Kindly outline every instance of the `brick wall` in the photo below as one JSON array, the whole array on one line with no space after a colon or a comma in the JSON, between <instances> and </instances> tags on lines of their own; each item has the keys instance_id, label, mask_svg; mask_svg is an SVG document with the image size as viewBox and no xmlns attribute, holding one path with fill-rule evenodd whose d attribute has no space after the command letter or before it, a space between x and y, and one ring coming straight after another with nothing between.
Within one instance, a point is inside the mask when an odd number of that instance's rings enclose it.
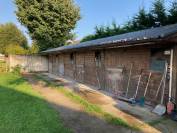
<instances>
[{"instance_id":1,"label":"brick wall","mask_svg":"<svg viewBox=\"0 0 177 133\"><path fill-rule=\"evenodd\" d=\"M137 85L141 70L143 70L142 75L143 75L141 80L140 87L138 94L139 98L143 96L149 74L150 74L149 67L150 69L151 52L151 48L147 47L137 46L139 47L134 47L115 49L108 49L100 51L101 55L101 66L97 66L95 60L95 51L91 51L77 52L73 53L74 58L74 62L71 61L71 53L67 53L58 55L58 66L57 64L56 57L53 57L53 71L54 74L58 75L59 71L55 69L60 67L61 62L63 62L64 76L74 79L79 82L84 83L95 86L115 94L118 95L125 95L127 87L129 75L130 70L132 65L132 73L129 86L128 97L133 97L135 93ZM159 84L163 74L157 72L153 72L148 89L146 99L152 102L156 103L160 101L161 91L160 92L157 99L154 99ZM168 94L168 84L167 82L166 93L166 97ZM158 56L163 57L163 52L156 55Z\"/></svg>"}]
</instances>

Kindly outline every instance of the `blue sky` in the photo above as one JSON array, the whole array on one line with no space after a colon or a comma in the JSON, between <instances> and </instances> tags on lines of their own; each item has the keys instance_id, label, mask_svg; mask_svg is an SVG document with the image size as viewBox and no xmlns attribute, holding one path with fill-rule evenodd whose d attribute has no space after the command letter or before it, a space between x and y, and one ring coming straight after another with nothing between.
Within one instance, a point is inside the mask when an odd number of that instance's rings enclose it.
<instances>
[{"instance_id":1,"label":"blue sky","mask_svg":"<svg viewBox=\"0 0 177 133\"><path fill-rule=\"evenodd\" d=\"M94 32L94 28L96 25L100 25L105 24L103 25L109 24L114 20L119 24L121 25L134 15L139 9L141 7L144 5L147 10L150 6L154 0L75 0L76 4L80 7L82 19L78 22L75 30L73 31L77 33L78 40L85 36ZM13 4L13 0L0 0L0 23L12 22L16 24L25 34L30 42L31 42L26 29L22 26L21 26L16 17L14 12L16 8L14 2ZM171 0L165 0L166 2L168 1L169 2Z\"/></svg>"}]
</instances>

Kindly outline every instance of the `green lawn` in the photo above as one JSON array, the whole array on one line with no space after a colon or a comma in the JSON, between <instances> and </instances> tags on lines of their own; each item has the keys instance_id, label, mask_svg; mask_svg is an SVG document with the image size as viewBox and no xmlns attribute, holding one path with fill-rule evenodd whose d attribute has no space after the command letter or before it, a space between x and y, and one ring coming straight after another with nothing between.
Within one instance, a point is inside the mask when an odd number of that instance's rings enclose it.
<instances>
[{"instance_id":1,"label":"green lawn","mask_svg":"<svg viewBox=\"0 0 177 133\"><path fill-rule=\"evenodd\" d=\"M49 107L48 105L38 93L34 92L29 84L20 76L10 73L2 74L1 72L0 77L0 133L70 133L71 131L64 127L56 111Z\"/></svg>"}]
</instances>

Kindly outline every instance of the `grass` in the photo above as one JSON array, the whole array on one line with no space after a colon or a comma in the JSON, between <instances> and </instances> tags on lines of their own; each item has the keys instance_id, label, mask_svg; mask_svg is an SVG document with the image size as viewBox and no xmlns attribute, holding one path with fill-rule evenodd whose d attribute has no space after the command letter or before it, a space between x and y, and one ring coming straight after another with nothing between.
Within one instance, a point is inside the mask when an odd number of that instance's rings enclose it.
<instances>
[{"instance_id":1,"label":"grass","mask_svg":"<svg viewBox=\"0 0 177 133\"><path fill-rule=\"evenodd\" d=\"M32 88L20 75L16 75L11 73L4 73L0 74L0 132L3 133L70 133L71 131L63 126L62 122L59 118L59 117L58 113L47 104L39 94L32 90Z\"/></svg>"},{"instance_id":2,"label":"grass","mask_svg":"<svg viewBox=\"0 0 177 133\"><path fill-rule=\"evenodd\" d=\"M50 81L49 81L43 77L39 75L35 75L36 79L41 80L39 81L44 81L46 84L47 85L56 89L60 92L61 92L66 96L68 97L75 102L79 103L80 104L81 104L85 111L86 112L91 114L96 115L101 118L114 125L117 125L132 129L136 130L140 130L138 129L140 128L132 126L127 123L127 122L120 118L114 116L106 112L104 112L100 106L93 104L89 102L76 93L68 90L69 89L65 89L61 84L61 86L54 82Z\"/></svg>"},{"instance_id":3,"label":"grass","mask_svg":"<svg viewBox=\"0 0 177 133\"><path fill-rule=\"evenodd\" d=\"M114 125L124 126L125 127L135 129L135 128L131 126L126 122L120 118L118 118L110 114L105 112L97 105L91 103L86 100L77 94L73 92L67 90L63 88L59 88L61 89L57 89L61 92L74 101L82 105L84 109L87 113L92 113L90 114L97 115L99 117L104 119L108 122Z\"/></svg>"}]
</instances>

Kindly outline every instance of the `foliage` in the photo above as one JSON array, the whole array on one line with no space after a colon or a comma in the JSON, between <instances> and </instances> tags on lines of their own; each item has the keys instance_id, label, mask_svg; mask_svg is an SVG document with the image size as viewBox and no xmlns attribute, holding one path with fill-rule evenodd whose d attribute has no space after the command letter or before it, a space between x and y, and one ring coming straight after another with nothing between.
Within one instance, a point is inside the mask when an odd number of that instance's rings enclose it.
<instances>
[{"instance_id":1,"label":"foliage","mask_svg":"<svg viewBox=\"0 0 177 133\"><path fill-rule=\"evenodd\" d=\"M36 41L33 41L32 45L29 49L29 54L35 54L39 52L39 46L38 46Z\"/></svg>"},{"instance_id":2,"label":"foliage","mask_svg":"<svg viewBox=\"0 0 177 133\"><path fill-rule=\"evenodd\" d=\"M111 25L105 26L99 26L101 27L97 26L95 28L95 34L93 35L89 35L85 37L80 41L82 42L86 42L84 41L92 40L105 37L111 36L119 34L125 33L128 31L124 29L119 26L118 27L114 21Z\"/></svg>"},{"instance_id":3,"label":"foliage","mask_svg":"<svg viewBox=\"0 0 177 133\"><path fill-rule=\"evenodd\" d=\"M79 8L74 4L73 0L15 0L17 7L16 16L17 14L18 20L28 29L30 36L31 34L32 39L37 41L37 45L39 46L40 51L45 50L49 48L53 48L64 45L66 41L66 40L70 39L71 35L71 30L75 28L76 23L80 18L79 12Z\"/></svg>"},{"instance_id":4,"label":"foliage","mask_svg":"<svg viewBox=\"0 0 177 133\"><path fill-rule=\"evenodd\" d=\"M8 54L18 54L19 55L28 54L28 50L23 48L24 47L22 47L18 45L9 44L5 49L5 53Z\"/></svg>"},{"instance_id":5,"label":"foliage","mask_svg":"<svg viewBox=\"0 0 177 133\"><path fill-rule=\"evenodd\" d=\"M164 0L155 0L155 3L154 1L153 5L151 12L152 16L153 14L154 19L156 22L160 22L162 26L163 25L166 25L167 23L167 16L165 7L164 2Z\"/></svg>"},{"instance_id":6,"label":"foliage","mask_svg":"<svg viewBox=\"0 0 177 133\"><path fill-rule=\"evenodd\" d=\"M164 25L177 23L177 1L175 0L172 3L169 10L165 7L164 0L155 0L152 4L151 10L148 13L144 8L140 8L139 12L134 16L133 15L132 19L127 22L122 26L117 25L114 21L112 25L103 26L103 25L98 27L97 25L95 28L95 33L87 36L82 39L81 42L83 42L100 38L107 37L124 33L141 30L152 27L156 26L155 23L156 22L160 22L161 25Z\"/></svg>"},{"instance_id":7,"label":"foliage","mask_svg":"<svg viewBox=\"0 0 177 133\"><path fill-rule=\"evenodd\" d=\"M1 24L0 27L0 53L4 54L8 54L12 52L12 54L16 54L17 53L13 52L17 50L15 49L16 47L18 52L20 48L22 50L24 50L28 49L27 39L26 38L22 32L17 28L17 26L12 23L7 23L5 24ZM7 49L10 48L10 50Z\"/></svg>"},{"instance_id":8,"label":"foliage","mask_svg":"<svg viewBox=\"0 0 177 133\"><path fill-rule=\"evenodd\" d=\"M175 1L171 3L171 7L169 11L168 21L170 21L168 23L172 24L177 22L177 1L173 0Z\"/></svg>"},{"instance_id":9,"label":"foliage","mask_svg":"<svg viewBox=\"0 0 177 133\"><path fill-rule=\"evenodd\" d=\"M131 24L129 24L132 29L132 31L134 31L144 29L148 27L150 27L154 25L154 19L152 15L153 14L147 13L146 12L144 8L143 8L141 9L140 9L138 13L136 13L138 14L134 16L132 22L129 23Z\"/></svg>"},{"instance_id":10,"label":"foliage","mask_svg":"<svg viewBox=\"0 0 177 133\"><path fill-rule=\"evenodd\" d=\"M53 109L44 101L42 96L38 93L32 89L31 85L30 85L19 75L15 75L12 73L6 73L0 75L0 113L0 132L3 133L58 133L70 133L69 129L65 128L57 112Z\"/></svg>"},{"instance_id":11,"label":"foliage","mask_svg":"<svg viewBox=\"0 0 177 133\"><path fill-rule=\"evenodd\" d=\"M12 68L12 73L16 75L20 75L22 67L20 65L16 65L16 66Z\"/></svg>"}]
</instances>

